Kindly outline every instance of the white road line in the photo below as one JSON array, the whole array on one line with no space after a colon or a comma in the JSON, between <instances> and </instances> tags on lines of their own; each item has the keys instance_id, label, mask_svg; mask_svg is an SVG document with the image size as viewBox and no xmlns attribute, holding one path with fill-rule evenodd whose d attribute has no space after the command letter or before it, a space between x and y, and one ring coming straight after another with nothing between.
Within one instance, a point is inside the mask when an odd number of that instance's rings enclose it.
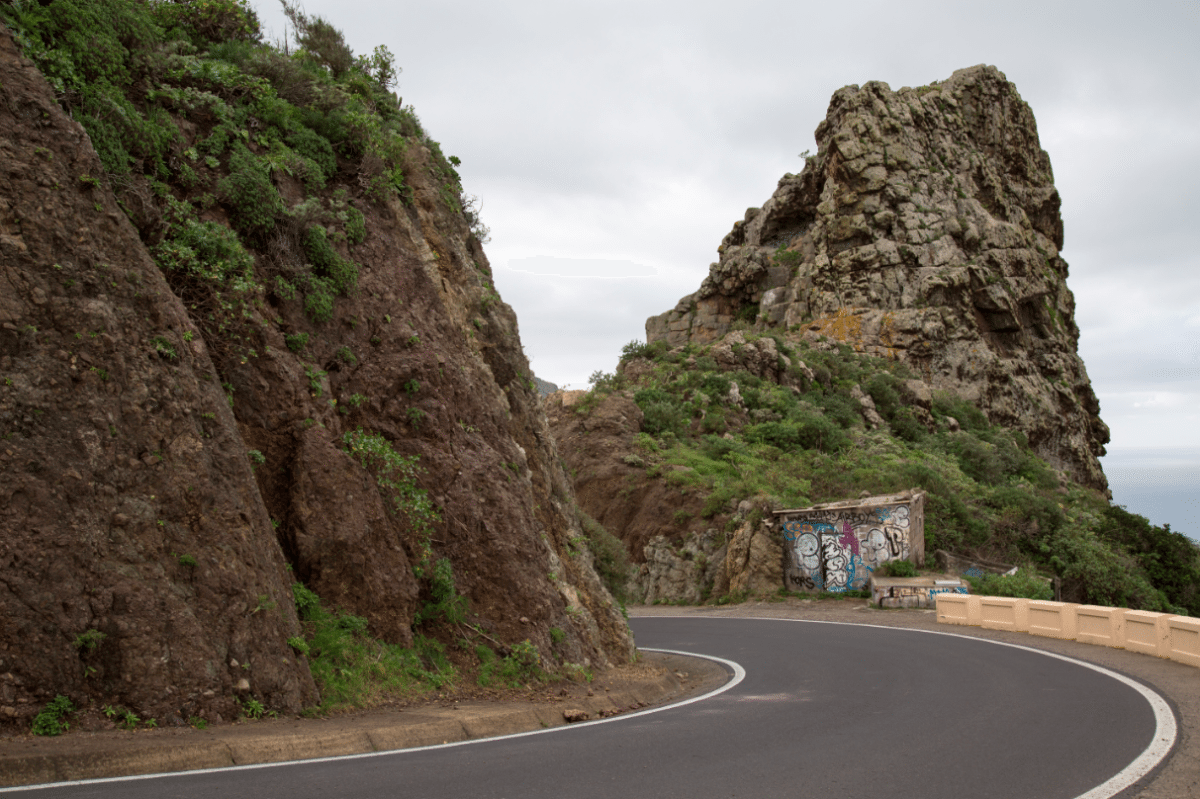
<instances>
[{"instance_id":1,"label":"white road line","mask_svg":"<svg viewBox=\"0 0 1200 799\"><path fill-rule=\"evenodd\" d=\"M1128 765L1107 781L1075 799L1110 799L1131 786L1148 774L1164 760L1176 743L1178 732L1175 714L1162 696L1139 682L1096 664L1032 647L984 638L937 630L928 630L834 621L761 617L699 616L637 616L633 618L667 618L738 619L745 618L762 621L774 621L857 626L946 636L1010 647L1057 659L1085 667L1111 678L1134 689L1148 702L1155 716L1156 730L1151 742L1143 752Z\"/></svg>"},{"instance_id":2,"label":"white road line","mask_svg":"<svg viewBox=\"0 0 1200 799\"><path fill-rule=\"evenodd\" d=\"M353 760L385 756L401 756L408 753L442 749L572 730L656 713L709 699L733 688L745 678L747 672L741 665L733 661L709 655L672 650L642 647L640 651L657 652L693 657L720 663L733 671L733 677L723 685L703 695L661 706L612 716L602 719L512 734L412 748L299 760L229 766L173 772L91 779L0 788L1 793L62 787L100 784L240 771Z\"/></svg>"}]
</instances>

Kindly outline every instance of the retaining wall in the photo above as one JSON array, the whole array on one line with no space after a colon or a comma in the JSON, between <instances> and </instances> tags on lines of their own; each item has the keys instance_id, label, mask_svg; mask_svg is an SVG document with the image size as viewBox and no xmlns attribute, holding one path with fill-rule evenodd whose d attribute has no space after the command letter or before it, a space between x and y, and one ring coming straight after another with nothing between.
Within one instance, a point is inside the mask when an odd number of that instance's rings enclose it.
<instances>
[{"instance_id":1,"label":"retaining wall","mask_svg":"<svg viewBox=\"0 0 1200 799\"><path fill-rule=\"evenodd\" d=\"M939 623L1007 630L1124 649L1160 657L1200 668L1200 619L1153 612L1037 600L952 594L936 595L937 619Z\"/></svg>"}]
</instances>

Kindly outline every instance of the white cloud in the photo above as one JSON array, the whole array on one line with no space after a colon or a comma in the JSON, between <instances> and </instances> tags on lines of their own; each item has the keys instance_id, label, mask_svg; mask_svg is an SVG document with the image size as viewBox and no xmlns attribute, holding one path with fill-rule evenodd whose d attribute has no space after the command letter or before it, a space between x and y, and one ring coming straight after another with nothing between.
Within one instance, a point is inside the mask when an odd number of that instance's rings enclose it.
<instances>
[{"instance_id":1,"label":"white cloud","mask_svg":"<svg viewBox=\"0 0 1200 799\"><path fill-rule=\"evenodd\" d=\"M1062 196L1066 247L1084 356L1117 447L1145 441L1198 445L1195 332L1200 320L1200 120L1200 19L1195 2L1134 4L1024 0L988 5L941 2L823 4L749 0L736 8L707 0L435 3L400 6L384 0L305 0L306 10L329 18L359 53L387 43L403 69L398 90L447 152L460 156L467 190L482 197L484 221L494 230L489 251L501 293L517 312L524 342L540 377L579 384L595 369L612 370L624 342L644 336L644 321L697 289L733 221L768 199L782 173L797 170L834 91L843 85L881 79L895 88L946 78L954 69L986 62L1000 67L1032 107ZM539 256L580 261L619 261L651 267L657 274L635 278L554 277L510 269ZM277 37L284 28L277 3L261 2L258 10ZM1186 397L1182 401L1152 399L1159 394Z\"/></svg>"},{"instance_id":2,"label":"white cloud","mask_svg":"<svg viewBox=\"0 0 1200 799\"><path fill-rule=\"evenodd\" d=\"M626 260L569 258L550 256L532 256L524 258L512 259L508 262L508 269L534 275L565 277L602 278L611 279L652 276L658 273L654 267Z\"/></svg>"}]
</instances>

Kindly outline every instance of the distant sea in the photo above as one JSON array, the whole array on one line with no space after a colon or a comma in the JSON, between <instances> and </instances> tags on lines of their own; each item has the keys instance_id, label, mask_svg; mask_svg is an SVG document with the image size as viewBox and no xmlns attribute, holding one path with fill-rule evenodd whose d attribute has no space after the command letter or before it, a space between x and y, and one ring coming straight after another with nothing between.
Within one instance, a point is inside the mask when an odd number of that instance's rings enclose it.
<instances>
[{"instance_id":1,"label":"distant sea","mask_svg":"<svg viewBox=\"0 0 1200 799\"><path fill-rule=\"evenodd\" d=\"M1146 517L1155 525L1169 524L1172 531L1182 533L1200 543L1200 448L1108 448L1108 454L1100 460L1112 491L1114 504L1123 505L1129 511Z\"/></svg>"}]
</instances>

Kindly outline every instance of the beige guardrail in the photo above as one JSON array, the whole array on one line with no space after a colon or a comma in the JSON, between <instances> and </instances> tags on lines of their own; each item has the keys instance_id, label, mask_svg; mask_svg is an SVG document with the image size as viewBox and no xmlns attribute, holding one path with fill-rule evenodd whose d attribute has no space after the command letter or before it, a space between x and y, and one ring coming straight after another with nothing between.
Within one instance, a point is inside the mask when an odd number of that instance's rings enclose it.
<instances>
[{"instance_id":1,"label":"beige guardrail","mask_svg":"<svg viewBox=\"0 0 1200 799\"><path fill-rule=\"evenodd\" d=\"M1162 613L1049 601L955 594L936 595L937 621L941 623L1005 630L1125 649L1163 658L1200 668L1200 619Z\"/></svg>"}]
</instances>

